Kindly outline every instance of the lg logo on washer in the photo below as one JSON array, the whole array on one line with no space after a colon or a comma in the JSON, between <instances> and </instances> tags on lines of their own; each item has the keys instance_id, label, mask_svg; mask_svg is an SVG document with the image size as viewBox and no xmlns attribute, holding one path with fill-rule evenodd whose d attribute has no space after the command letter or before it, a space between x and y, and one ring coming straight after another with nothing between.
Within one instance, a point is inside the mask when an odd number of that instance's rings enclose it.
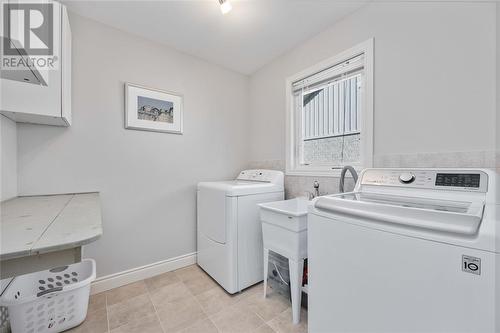
<instances>
[{"instance_id":1,"label":"lg logo on washer","mask_svg":"<svg viewBox=\"0 0 500 333\"><path fill-rule=\"evenodd\" d=\"M481 273L481 259L476 257L466 255L462 255L462 271L478 275L482 274Z\"/></svg>"}]
</instances>

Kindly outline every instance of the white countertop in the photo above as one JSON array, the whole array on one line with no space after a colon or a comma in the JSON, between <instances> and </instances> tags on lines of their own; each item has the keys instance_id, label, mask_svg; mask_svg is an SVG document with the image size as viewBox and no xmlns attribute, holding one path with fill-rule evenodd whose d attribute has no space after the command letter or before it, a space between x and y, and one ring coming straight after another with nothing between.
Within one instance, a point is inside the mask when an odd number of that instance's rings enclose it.
<instances>
[{"instance_id":1,"label":"white countertop","mask_svg":"<svg viewBox=\"0 0 500 333\"><path fill-rule=\"evenodd\" d=\"M102 235L102 224L99 193L83 193L81 194L72 194L18 197L1 203L0 238L0 260L11 259L44 253L79 247L96 240Z\"/></svg>"}]
</instances>

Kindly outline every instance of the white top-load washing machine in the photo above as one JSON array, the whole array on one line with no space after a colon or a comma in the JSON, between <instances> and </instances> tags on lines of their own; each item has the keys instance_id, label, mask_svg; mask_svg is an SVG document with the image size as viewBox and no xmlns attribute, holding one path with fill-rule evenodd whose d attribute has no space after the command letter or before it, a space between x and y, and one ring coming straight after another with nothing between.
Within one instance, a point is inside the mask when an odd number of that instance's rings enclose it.
<instances>
[{"instance_id":1,"label":"white top-load washing machine","mask_svg":"<svg viewBox=\"0 0 500 333\"><path fill-rule=\"evenodd\" d=\"M490 170L462 169L367 169L361 174L353 192L317 198L309 208L308 226L309 302L309 333L325 332L500 332L500 249L496 174Z\"/></svg>"},{"instance_id":2,"label":"white top-load washing machine","mask_svg":"<svg viewBox=\"0 0 500 333\"><path fill-rule=\"evenodd\" d=\"M241 172L235 181L204 182L198 183L197 200L197 264L223 287L228 293L235 293L263 280L263 251L262 232L258 204L271 201L284 200L284 176L281 171L267 170L246 170Z\"/></svg>"}]
</instances>

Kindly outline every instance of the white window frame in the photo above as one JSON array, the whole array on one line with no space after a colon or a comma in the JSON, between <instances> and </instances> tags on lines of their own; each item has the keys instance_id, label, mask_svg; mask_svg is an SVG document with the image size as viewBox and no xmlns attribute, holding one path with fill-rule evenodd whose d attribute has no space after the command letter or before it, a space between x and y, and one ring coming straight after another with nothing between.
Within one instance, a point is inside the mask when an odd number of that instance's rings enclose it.
<instances>
[{"instance_id":1,"label":"white window frame","mask_svg":"<svg viewBox=\"0 0 500 333\"><path fill-rule=\"evenodd\" d=\"M293 107L293 97L292 84L307 77L343 62L364 53L364 75L361 116L360 125L361 130L360 141L360 162L354 165L358 172L367 167L372 167L373 163L373 110L374 72L373 74L374 62L374 39L372 38L345 51L306 69L286 79L286 167L285 171L287 175L310 176L340 176L341 166L325 166L301 165L297 155L296 142L297 144L296 132L295 111Z\"/></svg>"}]
</instances>

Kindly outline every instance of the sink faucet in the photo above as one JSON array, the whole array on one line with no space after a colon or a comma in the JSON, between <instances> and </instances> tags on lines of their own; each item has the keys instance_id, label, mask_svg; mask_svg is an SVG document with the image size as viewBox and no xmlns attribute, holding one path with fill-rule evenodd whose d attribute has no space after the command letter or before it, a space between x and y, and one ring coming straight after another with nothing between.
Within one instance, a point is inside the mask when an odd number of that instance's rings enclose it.
<instances>
[{"instance_id":1,"label":"sink faucet","mask_svg":"<svg viewBox=\"0 0 500 333\"><path fill-rule=\"evenodd\" d=\"M320 196L319 187L320 185L318 181L314 181L313 184L314 191L312 192L308 191L304 192L306 193L309 200L311 200L319 196Z\"/></svg>"},{"instance_id":2,"label":"sink faucet","mask_svg":"<svg viewBox=\"0 0 500 333\"><path fill-rule=\"evenodd\" d=\"M339 183L339 191L340 193L344 193L345 191L344 187L345 179L345 175L348 170L351 173L354 183L356 183L358 178L358 176L356 170L355 171L354 167L347 165L349 166L344 166L341 172Z\"/></svg>"},{"instance_id":3,"label":"sink faucet","mask_svg":"<svg viewBox=\"0 0 500 333\"><path fill-rule=\"evenodd\" d=\"M320 196L319 187L320 185L318 181L314 181L313 183L314 193L314 197L316 197Z\"/></svg>"}]
</instances>

